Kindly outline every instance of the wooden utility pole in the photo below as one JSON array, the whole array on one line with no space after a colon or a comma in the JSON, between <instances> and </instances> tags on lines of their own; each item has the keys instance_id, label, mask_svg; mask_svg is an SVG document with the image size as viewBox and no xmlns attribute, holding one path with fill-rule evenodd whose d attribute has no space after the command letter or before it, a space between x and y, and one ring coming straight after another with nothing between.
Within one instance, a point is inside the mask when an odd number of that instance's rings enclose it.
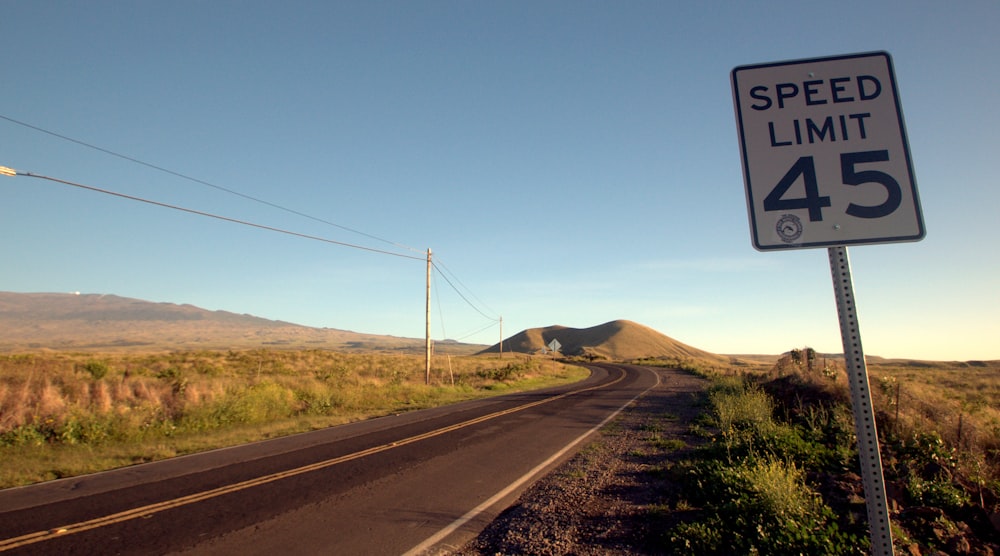
<instances>
[{"instance_id":1,"label":"wooden utility pole","mask_svg":"<svg viewBox=\"0 0 1000 556\"><path fill-rule=\"evenodd\" d=\"M425 321L426 325L425 332L425 383L429 385L430 381L431 361L431 281L432 259L432 251L428 247L427 252L426 285L426 304Z\"/></svg>"},{"instance_id":2,"label":"wooden utility pole","mask_svg":"<svg viewBox=\"0 0 1000 556\"><path fill-rule=\"evenodd\" d=\"M500 355L499 358L502 359L503 351L503 319L502 314L499 318L500 339L499 346L499 351Z\"/></svg>"}]
</instances>

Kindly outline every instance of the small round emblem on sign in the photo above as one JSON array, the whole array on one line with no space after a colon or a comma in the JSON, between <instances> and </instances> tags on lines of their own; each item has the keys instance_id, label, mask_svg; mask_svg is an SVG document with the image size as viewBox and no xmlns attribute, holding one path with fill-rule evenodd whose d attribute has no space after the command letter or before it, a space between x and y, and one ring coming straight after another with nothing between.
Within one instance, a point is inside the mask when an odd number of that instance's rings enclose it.
<instances>
[{"instance_id":1,"label":"small round emblem on sign","mask_svg":"<svg viewBox=\"0 0 1000 556\"><path fill-rule=\"evenodd\" d=\"M799 217L792 214L785 214L776 222L776 232L784 243L793 243L800 238L803 232L803 226Z\"/></svg>"}]
</instances>

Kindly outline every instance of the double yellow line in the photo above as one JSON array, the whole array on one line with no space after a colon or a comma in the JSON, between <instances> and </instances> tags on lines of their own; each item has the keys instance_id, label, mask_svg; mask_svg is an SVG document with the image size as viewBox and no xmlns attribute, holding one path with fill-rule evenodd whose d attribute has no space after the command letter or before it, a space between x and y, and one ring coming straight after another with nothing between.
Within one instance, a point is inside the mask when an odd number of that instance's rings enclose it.
<instances>
[{"instance_id":1,"label":"double yellow line","mask_svg":"<svg viewBox=\"0 0 1000 556\"><path fill-rule=\"evenodd\" d=\"M534 407L580 393L609 387L624 379L625 372L619 377L608 383L572 391L563 394L492 413L446 427L339 457L209 490L174 499L148 505L105 516L52 529L31 533L0 541L0 552L131 520L150 517L156 513L176 508L303 474L323 469L431 438L506 415Z\"/></svg>"}]
</instances>

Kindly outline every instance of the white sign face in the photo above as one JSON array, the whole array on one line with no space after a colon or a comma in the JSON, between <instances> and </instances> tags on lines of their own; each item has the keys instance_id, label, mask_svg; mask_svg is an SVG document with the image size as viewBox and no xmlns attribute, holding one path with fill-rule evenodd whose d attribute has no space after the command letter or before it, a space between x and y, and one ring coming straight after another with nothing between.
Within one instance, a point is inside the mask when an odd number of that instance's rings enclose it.
<instances>
[{"instance_id":1,"label":"white sign face","mask_svg":"<svg viewBox=\"0 0 1000 556\"><path fill-rule=\"evenodd\" d=\"M890 55L884 52L869 53L744 66L733 69L731 76L752 238L756 249L767 250L922 240L925 233Z\"/></svg>"}]
</instances>

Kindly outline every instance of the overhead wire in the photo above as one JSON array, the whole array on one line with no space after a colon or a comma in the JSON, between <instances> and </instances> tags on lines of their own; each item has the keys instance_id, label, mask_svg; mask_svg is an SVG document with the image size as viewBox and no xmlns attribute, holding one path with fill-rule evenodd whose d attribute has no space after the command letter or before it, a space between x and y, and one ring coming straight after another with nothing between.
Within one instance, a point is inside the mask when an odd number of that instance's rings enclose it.
<instances>
[{"instance_id":1,"label":"overhead wire","mask_svg":"<svg viewBox=\"0 0 1000 556\"><path fill-rule=\"evenodd\" d=\"M424 257L418 257L329 239L238 219L152 200L53 177L28 172L14 171L15 175L46 180L134 201L141 202L161 207L247 226L298 237L362 250L409 259L424 261Z\"/></svg>"},{"instance_id":2,"label":"overhead wire","mask_svg":"<svg viewBox=\"0 0 1000 556\"><path fill-rule=\"evenodd\" d=\"M476 330L454 338L455 341L460 341L483 332L487 330L496 326L499 321L496 321Z\"/></svg>"},{"instance_id":3,"label":"overhead wire","mask_svg":"<svg viewBox=\"0 0 1000 556\"><path fill-rule=\"evenodd\" d=\"M382 250L334 240L243 220L153 200L36 173L18 171L0 166L0 174L35 178L54 182L82 189L183 212L274 232L346 247L413 260L424 261L425 258ZM455 285L436 263L432 260L432 266L452 289L471 307L491 322L487 326L458 338L460 340L476 334L495 326L499 319L486 314L468 299ZM436 295L438 304L439 319L443 337L447 337L444 324L444 318L440 295ZM435 292L439 293L436 283L432 282ZM475 297L470 290L469 294Z\"/></svg>"},{"instance_id":4,"label":"overhead wire","mask_svg":"<svg viewBox=\"0 0 1000 556\"><path fill-rule=\"evenodd\" d=\"M308 219L328 225L413 252L424 253L421 250L368 233L323 219L256 197L130 156L0 114L0 118L11 123L70 142L164 173ZM424 260L424 257L417 257L301 233L152 200L34 173L13 171L18 175L42 179L131 200L220 220L307 239L388 255L415 260ZM502 317L490 316L475 304L452 282L452 278L460 285L490 313L497 313L480 299L449 269L442 262L434 261L432 265L453 290L471 307L482 316L491 321L491 324L469 335L473 335L491 327L501 321ZM443 333L443 312L440 306L440 295L438 298Z\"/></svg>"},{"instance_id":5,"label":"overhead wire","mask_svg":"<svg viewBox=\"0 0 1000 556\"><path fill-rule=\"evenodd\" d=\"M470 288L463 283L461 281L454 272L445 265L438 256L435 260L441 267L444 270L460 285L469 293L469 295L475 299L486 309L493 314L497 314L497 312L490 307L483 301L479 297L474 294Z\"/></svg>"},{"instance_id":6,"label":"overhead wire","mask_svg":"<svg viewBox=\"0 0 1000 556\"><path fill-rule=\"evenodd\" d=\"M487 310L495 315L498 313L483 301L467 286L460 280L454 272L449 269L438 257L431 263L445 281L466 303L489 321L489 323L477 329L458 336L453 339L456 341L461 341L486 331L500 324L502 332L502 316L491 316L482 311L464 295L452 281L452 279L464 288L469 295L471 297L477 301Z\"/></svg>"},{"instance_id":7,"label":"overhead wire","mask_svg":"<svg viewBox=\"0 0 1000 556\"><path fill-rule=\"evenodd\" d=\"M58 133L0 114L0 118L14 124L92 149L142 166L221 191L286 212L363 236L404 249L416 252L422 252L421 250L355 229L320 218L256 197L197 178L157 165L102 147Z\"/></svg>"},{"instance_id":8,"label":"overhead wire","mask_svg":"<svg viewBox=\"0 0 1000 556\"><path fill-rule=\"evenodd\" d=\"M438 310L438 317L437 321L441 329L442 339L448 339L444 321L444 313L441 300L442 298L439 291L437 282L432 280L431 284L437 304Z\"/></svg>"},{"instance_id":9,"label":"overhead wire","mask_svg":"<svg viewBox=\"0 0 1000 556\"><path fill-rule=\"evenodd\" d=\"M440 270L436 261L432 261L432 266L437 269L442 277L463 300L478 313L484 317L492 321L498 322L500 320L487 314L468 299L451 281L445 273Z\"/></svg>"}]
</instances>

